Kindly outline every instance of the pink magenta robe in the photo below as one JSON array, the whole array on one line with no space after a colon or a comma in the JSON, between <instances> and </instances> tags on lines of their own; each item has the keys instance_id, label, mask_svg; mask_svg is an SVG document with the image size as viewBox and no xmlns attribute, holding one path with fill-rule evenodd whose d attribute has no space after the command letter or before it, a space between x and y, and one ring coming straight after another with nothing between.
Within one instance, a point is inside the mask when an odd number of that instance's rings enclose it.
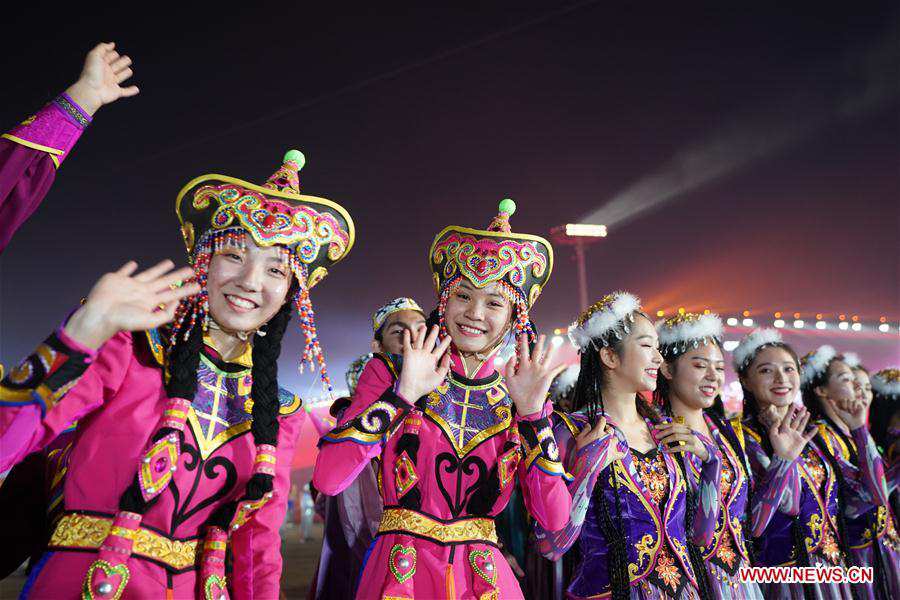
<instances>
[{"instance_id":1,"label":"pink magenta robe","mask_svg":"<svg viewBox=\"0 0 900 600\"><path fill-rule=\"evenodd\" d=\"M15 232L37 208L49 190L55 178L56 170L67 156L81 135L90 118L67 97L62 96L41 109L38 113L7 133L0 135L0 255ZM72 115L80 115L79 119Z\"/></svg>"},{"instance_id":2,"label":"pink magenta robe","mask_svg":"<svg viewBox=\"0 0 900 600\"><path fill-rule=\"evenodd\" d=\"M379 478L385 511L379 532L369 550L356 598L522 598L522 593L513 572L492 538L493 518L505 508L518 477L527 508L541 526L551 530L563 528L569 516L571 500L548 417L552 410L548 402L540 413L524 417L517 416L502 379L490 356L472 378L466 378L460 357L452 355L452 375L439 388L413 405L395 393L396 370L389 359L371 359L361 376L352 403L334 429L322 438L313 478L315 487L330 496L343 491L374 458L379 458ZM468 527L474 522L482 523L482 527Z\"/></svg>"},{"instance_id":3,"label":"pink magenta robe","mask_svg":"<svg viewBox=\"0 0 900 600\"><path fill-rule=\"evenodd\" d=\"M77 421L65 476L63 517L76 514L110 518L116 513L120 496L135 476L146 444L157 428L167 400L160 363L163 347L157 332L117 334L95 352L71 340L60 328L17 368L11 370L0 386L0 471L9 468L33 452L45 448L72 423ZM172 483L145 515L141 525L170 541L192 541L204 536L204 524L217 507L241 496L252 471L255 452L247 407L249 384L249 351L240 365L222 362L215 350L206 346L198 373L198 388L185 429L185 440ZM230 537L234 568L229 584L234 598L278 599L282 567L279 528L284 520L290 485L288 473L304 415L298 398L282 391L274 497ZM82 580L98 553L80 543L87 533L74 526L51 539L51 545L27 584L25 598L81 599ZM134 553L127 564L132 574L124 598L178 599L199 597L197 561L176 570ZM56 546L53 539L67 541Z\"/></svg>"}]
</instances>

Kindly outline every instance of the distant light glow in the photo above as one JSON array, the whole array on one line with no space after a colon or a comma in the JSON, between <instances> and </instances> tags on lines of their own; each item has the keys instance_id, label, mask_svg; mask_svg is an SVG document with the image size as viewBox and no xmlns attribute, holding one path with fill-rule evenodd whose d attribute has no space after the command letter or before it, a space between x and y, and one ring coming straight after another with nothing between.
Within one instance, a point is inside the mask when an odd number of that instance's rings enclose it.
<instances>
[{"instance_id":1,"label":"distant light glow","mask_svg":"<svg viewBox=\"0 0 900 600\"><path fill-rule=\"evenodd\" d=\"M798 329L802 329L804 326L804 321L801 319L796 319L793 324L794 328Z\"/></svg>"},{"instance_id":2,"label":"distant light glow","mask_svg":"<svg viewBox=\"0 0 900 600\"><path fill-rule=\"evenodd\" d=\"M555 347L557 347L561 345L564 341L563 337L559 336L560 335L556 335L551 338L551 345Z\"/></svg>"},{"instance_id":3,"label":"distant light glow","mask_svg":"<svg viewBox=\"0 0 900 600\"><path fill-rule=\"evenodd\" d=\"M858 322L854 322L851 327L853 331L857 331L857 332L862 330L862 324Z\"/></svg>"},{"instance_id":4,"label":"distant light glow","mask_svg":"<svg viewBox=\"0 0 900 600\"><path fill-rule=\"evenodd\" d=\"M820 321L816 321L815 325L816 329L823 330L827 328L827 324L825 321L819 320Z\"/></svg>"},{"instance_id":5,"label":"distant light glow","mask_svg":"<svg viewBox=\"0 0 900 600\"><path fill-rule=\"evenodd\" d=\"M605 225L583 224L565 224L565 235L573 237L607 237L607 229Z\"/></svg>"},{"instance_id":6,"label":"distant light glow","mask_svg":"<svg viewBox=\"0 0 900 600\"><path fill-rule=\"evenodd\" d=\"M666 313L662 310L658 310L657 312L656 310L656 316L659 317L663 317L665 314Z\"/></svg>"},{"instance_id":7,"label":"distant light glow","mask_svg":"<svg viewBox=\"0 0 900 600\"><path fill-rule=\"evenodd\" d=\"M878 327L879 331L885 333L889 332L889 325L886 323L881 323Z\"/></svg>"},{"instance_id":8,"label":"distant light glow","mask_svg":"<svg viewBox=\"0 0 900 600\"><path fill-rule=\"evenodd\" d=\"M775 328L784 328L785 326L785 321L782 319L776 319L773 324Z\"/></svg>"},{"instance_id":9,"label":"distant light glow","mask_svg":"<svg viewBox=\"0 0 900 600\"><path fill-rule=\"evenodd\" d=\"M732 326L737 326L738 324L738 319L734 317L729 317L726 321L727 325Z\"/></svg>"},{"instance_id":10,"label":"distant light glow","mask_svg":"<svg viewBox=\"0 0 900 600\"><path fill-rule=\"evenodd\" d=\"M754 323L753 319L749 318L744 318L742 321L742 325L746 327L752 327Z\"/></svg>"},{"instance_id":11,"label":"distant light glow","mask_svg":"<svg viewBox=\"0 0 900 600\"><path fill-rule=\"evenodd\" d=\"M841 321L838 325L839 330L845 330L849 329L849 323L845 321Z\"/></svg>"},{"instance_id":12,"label":"distant light glow","mask_svg":"<svg viewBox=\"0 0 900 600\"><path fill-rule=\"evenodd\" d=\"M730 352L732 351L738 346L739 342L735 340L728 340L723 343L723 347L725 351L729 351Z\"/></svg>"}]
</instances>

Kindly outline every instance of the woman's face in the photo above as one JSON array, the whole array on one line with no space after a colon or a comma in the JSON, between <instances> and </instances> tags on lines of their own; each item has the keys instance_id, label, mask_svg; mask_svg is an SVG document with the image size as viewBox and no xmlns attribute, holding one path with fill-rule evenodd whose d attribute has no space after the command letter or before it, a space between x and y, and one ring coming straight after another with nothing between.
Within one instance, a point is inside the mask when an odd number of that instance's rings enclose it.
<instances>
[{"instance_id":1,"label":"woman's face","mask_svg":"<svg viewBox=\"0 0 900 600\"><path fill-rule=\"evenodd\" d=\"M220 327L228 331L253 332L272 318L284 303L292 278L291 272L284 260L281 247L260 247L247 235L246 249L227 245L213 256L208 271L207 288L209 296L209 309L212 317Z\"/></svg>"},{"instance_id":2,"label":"woman's face","mask_svg":"<svg viewBox=\"0 0 900 600\"><path fill-rule=\"evenodd\" d=\"M793 356L783 348L771 346L760 350L748 368L742 379L742 383L753 395L759 404L760 411L764 409L769 405L780 407L788 406L792 403L800 386L800 380L798 368Z\"/></svg>"},{"instance_id":3,"label":"woman's face","mask_svg":"<svg viewBox=\"0 0 900 600\"><path fill-rule=\"evenodd\" d=\"M650 321L642 315L636 315L635 319L630 332L624 339L618 354L612 353L607 349L601 350L607 352L606 359L601 358L610 371L614 373L625 389L638 392L655 390L658 372L663 360L658 348L658 338L656 330Z\"/></svg>"},{"instance_id":4,"label":"woman's face","mask_svg":"<svg viewBox=\"0 0 900 600\"><path fill-rule=\"evenodd\" d=\"M833 404L837 402L847 402L855 400L857 395L857 381L852 370L847 364L840 360L832 360L829 365L827 370L825 382L816 388L816 395L823 401Z\"/></svg>"},{"instance_id":5,"label":"woman's face","mask_svg":"<svg viewBox=\"0 0 900 600\"><path fill-rule=\"evenodd\" d=\"M464 279L454 293L450 295L445 310L444 319L446 328L453 342L460 351L472 353L485 351L492 347L506 332L511 323L512 305L501 292L497 283L493 283L483 288L477 288Z\"/></svg>"},{"instance_id":6,"label":"woman's face","mask_svg":"<svg viewBox=\"0 0 900 600\"><path fill-rule=\"evenodd\" d=\"M865 370L857 368L853 370L857 385L858 398L864 401L867 411L870 406L873 399L873 394L872 387L869 375Z\"/></svg>"},{"instance_id":7,"label":"woman's face","mask_svg":"<svg viewBox=\"0 0 900 600\"><path fill-rule=\"evenodd\" d=\"M711 407L721 392L725 377L725 364L721 349L715 343L708 343L679 356L673 363L664 363L661 368L662 375L667 379L672 394L680 402L689 408L702 410Z\"/></svg>"}]
</instances>

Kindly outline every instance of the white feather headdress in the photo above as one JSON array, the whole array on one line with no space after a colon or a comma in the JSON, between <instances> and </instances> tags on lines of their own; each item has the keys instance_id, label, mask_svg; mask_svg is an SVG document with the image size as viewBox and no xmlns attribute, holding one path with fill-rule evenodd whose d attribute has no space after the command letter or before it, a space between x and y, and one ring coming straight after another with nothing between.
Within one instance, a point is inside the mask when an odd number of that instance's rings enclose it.
<instances>
[{"instance_id":1,"label":"white feather headdress","mask_svg":"<svg viewBox=\"0 0 900 600\"><path fill-rule=\"evenodd\" d=\"M842 359L845 364L852 369L859 367L861 363L859 356L856 353L848 352L842 354Z\"/></svg>"},{"instance_id":2,"label":"white feather headdress","mask_svg":"<svg viewBox=\"0 0 900 600\"><path fill-rule=\"evenodd\" d=\"M761 328L753 331L741 339L737 347L733 350L732 355L735 371L741 372L753 359L762 347L777 343L783 343L783 339L779 332L773 329Z\"/></svg>"},{"instance_id":3,"label":"white feather headdress","mask_svg":"<svg viewBox=\"0 0 900 600\"><path fill-rule=\"evenodd\" d=\"M576 323L572 324L569 328L568 335L573 344L585 351L594 339L603 339L621 323L622 323L636 311L640 310L640 299L632 294L622 291L618 291L608 295L587 309ZM604 339L603 345L608 345ZM626 334L628 327L625 323Z\"/></svg>"},{"instance_id":4,"label":"white feather headdress","mask_svg":"<svg viewBox=\"0 0 900 600\"><path fill-rule=\"evenodd\" d=\"M690 347L695 348L712 342L721 340L723 335L723 325L721 319L718 315L710 313L706 314L684 313L669 319L659 321L656 325L663 356L678 352L684 352Z\"/></svg>"},{"instance_id":5,"label":"white feather headdress","mask_svg":"<svg viewBox=\"0 0 900 600\"><path fill-rule=\"evenodd\" d=\"M900 369L894 368L888 368L877 372L871 378L872 387L874 392L880 396L896 396L900 395Z\"/></svg>"},{"instance_id":6,"label":"white feather headdress","mask_svg":"<svg viewBox=\"0 0 900 600\"><path fill-rule=\"evenodd\" d=\"M808 354L801 359L801 385L808 384L819 375L823 373L827 370L830 363L837 355L836 349L829 345L823 345Z\"/></svg>"},{"instance_id":7,"label":"white feather headdress","mask_svg":"<svg viewBox=\"0 0 900 600\"><path fill-rule=\"evenodd\" d=\"M580 364L570 366L564 371L557 376L552 385L551 396L554 400L565 397L574 387L578 379L580 372Z\"/></svg>"}]
</instances>

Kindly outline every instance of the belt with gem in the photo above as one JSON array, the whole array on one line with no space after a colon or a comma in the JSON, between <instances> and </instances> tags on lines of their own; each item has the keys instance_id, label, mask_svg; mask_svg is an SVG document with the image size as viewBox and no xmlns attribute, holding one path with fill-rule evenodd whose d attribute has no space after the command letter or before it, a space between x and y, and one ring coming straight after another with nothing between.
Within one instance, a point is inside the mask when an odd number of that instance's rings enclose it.
<instances>
[{"instance_id":1,"label":"belt with gem","mask_svg":"<svg viewBox=\"0 0 900 600\"><path fill-rule=\"evenodd\" d=\"M133 540L133 556L158 562L176 571L189 570L196 567L198 556L202 549L201 539L178 540L143 527L137 529L117 531L117 535L126 535ZM65 514L61 517L51 537L48 545L50 550L99 549L112 528L113 518L74 512Z\"/></svg>"},{"instance_id":2,"label":"belt with gem","mask_svg":"<svg viewBox=\"0 0 900 600\"><path fill-rule=\"evenodd\" d=\"M450 521L443 521L413 510L398 508L386 508L382 515L378 533L380 536L388 533L421 537L443 544L476 543L484 543L496 545L498 541L495 526L495 521L491 518L476 517L459 519Z\"/></svg>"}]
</instances>

